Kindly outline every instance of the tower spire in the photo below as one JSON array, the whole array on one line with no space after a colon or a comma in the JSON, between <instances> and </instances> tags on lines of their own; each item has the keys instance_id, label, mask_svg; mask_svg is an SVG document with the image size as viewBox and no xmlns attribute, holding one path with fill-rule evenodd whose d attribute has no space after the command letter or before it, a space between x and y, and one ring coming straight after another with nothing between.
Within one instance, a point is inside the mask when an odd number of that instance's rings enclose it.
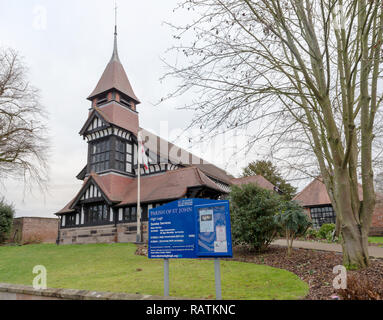
<instances>
[{"instance_id":1,"label":"tower spire","mask_svg":"<svg viewBox=\"0 0 383 320\"><path fill-rule=\"evenodd\" d=\"M115 11L115 36L117 36L117 13L118 9L117 5L117 1L115 0L115 9L114 7Z\"/></svg>"},{"instance_id":2,"label":"tower spire","mask_svg":"<svg viewBox=\"0 0 383 320\"><path fill-rule=\"evenodd\" d=\"M117 13L118 9L117 5L117 1L115 0L115 9L114 7L115 13L115 24L114 41L114 47L113 54L111 60L114 61L119 61L118 51L117 40Z\"/></svg>"},{"instance_id":3,"label":"tower spire","mask_svg":"<svg viewBox=\"0 0 383 320\"><path fill-rule=\"evenodd\" d=\"M88 100L92 101L100 95L112 90L116 90L133 100L136 105L140 103L134 92L124 69L119 58L118 52L117 39L117 22L118 12L117 1L115 0L115 20L114 43L113 54L98 83L96 87L88 98Z\"/></svg>"}]
</instances>

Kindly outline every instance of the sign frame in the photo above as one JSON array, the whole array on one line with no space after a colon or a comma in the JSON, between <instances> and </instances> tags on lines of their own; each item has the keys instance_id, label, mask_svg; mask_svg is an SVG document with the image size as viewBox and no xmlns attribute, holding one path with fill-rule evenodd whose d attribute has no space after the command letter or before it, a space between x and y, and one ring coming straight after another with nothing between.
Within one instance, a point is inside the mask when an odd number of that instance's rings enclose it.
<instances>
[{"instance_id":1,"label":"sign frame","mask_svg":"<svg viewBox=\"0 0 383 320\"><path fill-rule=\"evenodd\" d=\"M149 259L192 259L215 258L233 258L232 247L232 241L230 217L230 206L228 200L216 200L193 198L195 199L180 199L156 208L150 209L149 212L148 237L148 255ZM200 234L199 215L198 210L205 208L213 208L216 207L225 207L225 219L227 251L223 253L219 252L202 253L199 249L198 241ZM159 243L166 241L161 239L162 232L161 226L154 225L160 231L154 231L153 226L154 223L161 223L162 220L164 224L171 224L172 226L170 230L174 230L172 222L177 232L184 231L184 240L190 247L194 245L194 250L177 251L171 243L178 240L169 240L169 245L167 246ZM189 216L185 216L180 219L187 219L187 228L180 230L183 226L183 221L174 219L172 215L178 213L182 207ZM158 244L155 248L159 251L156 253L151 250L154 245L152 241L155 235ZM164 209L163 214L158 214L159 220L153 220L152 212L159 212ZM214 239L216 236L216 229L214 224ZM170 219L166 219L167 214L169 214ZM171 239L173 235L169 235L168 238ZM183 243L179 245L181 249ZM172 210L178 209L177 212ZM189 241L186 241L186 236Z\"/></svg>"}]
</instances>

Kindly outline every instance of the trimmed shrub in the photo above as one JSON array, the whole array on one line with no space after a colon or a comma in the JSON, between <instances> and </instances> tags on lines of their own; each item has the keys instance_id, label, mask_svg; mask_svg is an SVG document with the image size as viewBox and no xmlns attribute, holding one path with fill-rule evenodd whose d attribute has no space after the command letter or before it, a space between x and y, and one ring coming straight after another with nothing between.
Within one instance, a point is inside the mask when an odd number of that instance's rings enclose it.
<instances>
[{"instance_id":1,"label":"trimmed shrub","mask_svg":"<svg viewBox=\"0 0 383 320\"><path fill-rule=\"evenodd\" d=\"M333 236L336 226L335 224L323 224L319 230L318 233L318 237L322 239L330 239L330 241L333 237Z\"/></svg>"},{"instance_id":2,"label":"trimmed shrub","mask_svg":"<svg viewBox=\"0 0 383 320\"><path fill-rule=\"evenodd\" d=\"M318 237L318 231L316 229L310 228L306 231L305 237L308 239L317 239Z\"/></svg>"},{"instance_id":3,"label":"trimmed shrub","mask_svg":"<svg viewBox=\"0 0 383 320\"><path fill-rule=\"evenodd\" d=\"M14 207L13 206L6 203L5 203L4 199L0 201L0 243L4 243L8 238L11 231L12 226L13 222L13 218L15 213Z\"/></svg>"},{"instance_id":4,"label":"trimmed shrub","mask_svg":"<svg viewBox=\"0 0 383 320\"><path fill-rule=\"evenodd\" d=\"M248 184L240 186L233 186L230 195L232 232L234 243L239 244L246 244L259 252L264 251L276 237L278 230L278 225L274 217L280 209L283 202L282 198L273 192L268 190L263 189L254 184Z\"/></svg>"}]
</instances>

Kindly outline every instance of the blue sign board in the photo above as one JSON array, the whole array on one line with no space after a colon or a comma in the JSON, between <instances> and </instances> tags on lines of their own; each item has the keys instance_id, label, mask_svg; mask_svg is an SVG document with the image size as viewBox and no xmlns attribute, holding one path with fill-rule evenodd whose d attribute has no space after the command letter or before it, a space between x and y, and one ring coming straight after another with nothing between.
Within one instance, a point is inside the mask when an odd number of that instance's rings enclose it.
<instances>
[{"instance_id":1,"label":"blue sign board","mask_svg":"<svg viewBox=\"0 0 383 320\"><path fill-rule=\"evenodd\" d=\"M160 207L149 210L149 258L154 259L168 259L191 258L216 257L232 257L232 248L230 218L229 201L210 200L202 199L183 199L165 205Z\"/></svg>"}]
</instances>

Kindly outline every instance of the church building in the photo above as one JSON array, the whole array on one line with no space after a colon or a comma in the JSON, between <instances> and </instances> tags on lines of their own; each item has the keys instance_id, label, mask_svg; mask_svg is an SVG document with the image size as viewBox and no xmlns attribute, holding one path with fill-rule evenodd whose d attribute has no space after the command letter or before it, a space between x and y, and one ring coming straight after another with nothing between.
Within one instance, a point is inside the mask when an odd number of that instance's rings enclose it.
<instances>
[{"instance_id":1,"label":"church building","mask_svg":"<svg viewBox=\"0 0 383 320\"><path fill-rule=\"evenodd\" d=\"M138 108L141 100L136 96L118 55L117 44L117 32L115 32L114 45L112 57L96 87L88 98L91 104L88 119L79 133L88 143L88 156L86 165L77 177L83 184L81 189L67 205L56 214L60 219L58 244L106 243L117 242L135 242L137 238L137 215L138 171L140 169L140 195L143 241L147 241L147 229L148 213L150 209L181 198L200 198L219 199L225 197L230 191L230 186L234 184L240 185L243 181L234 177L217 167L141 128L139 124ZM138 140L139 132L142 136L144 149L149 162L147 166L138 168ZM257 177L254 182L263 187L273 190L274 186L262 177Z\"/></svg>"}]
</instances>

